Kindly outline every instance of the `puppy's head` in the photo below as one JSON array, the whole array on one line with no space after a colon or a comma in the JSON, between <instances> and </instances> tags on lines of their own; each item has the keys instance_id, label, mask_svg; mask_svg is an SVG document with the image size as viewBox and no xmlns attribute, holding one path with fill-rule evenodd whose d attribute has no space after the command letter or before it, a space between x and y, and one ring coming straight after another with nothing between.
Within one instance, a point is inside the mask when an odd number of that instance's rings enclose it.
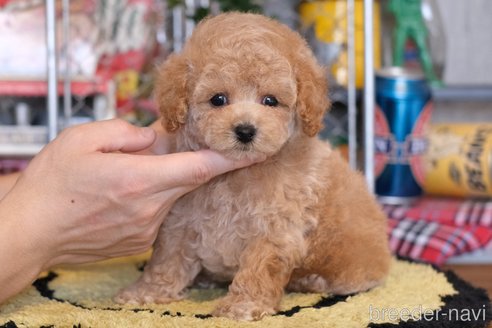
<instances>
[{"instance_id":1,"label":"puppy's head","mask_svg":"<svg viewBox=\"0 0 492 328\"><path fill-rule=\"evenodd\" d=\"M172 55L159 69L156 86L156 96L166 130L173 132L180 130L187 147L192 149L209 148L219 151L233 158L254 157L260 154L270 156L279 151L289 138L299 134L313 136L321 130L323 114L328 107L326 79L324 71L316 62L313 55L303 39L295 32L275 21L260 15L251 14L229 13L204 20L197 27L181 53Z\"/></svg>"}]
</instances>

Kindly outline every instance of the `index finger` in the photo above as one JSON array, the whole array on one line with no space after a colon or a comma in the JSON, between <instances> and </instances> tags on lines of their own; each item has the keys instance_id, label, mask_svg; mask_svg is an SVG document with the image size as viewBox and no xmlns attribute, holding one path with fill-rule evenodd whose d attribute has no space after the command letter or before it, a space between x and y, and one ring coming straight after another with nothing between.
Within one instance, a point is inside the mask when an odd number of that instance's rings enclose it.
<instances>
[{"instance_id":1,"label":"index finger","mask_svg":"<svg viewBox=\"0 0 492 328\"><path fill-rule=\"evenodd\" d=\"M144 149L150 146L156 140L156 131L148 127L144 128L138 127L120 119L113 119L109 120L92 122L71 127L64 130L54 141L71 147L76 146L78 150L84 151L113 152L121 151L124 152L136 152Z\"/></svg>"}]
</instances>

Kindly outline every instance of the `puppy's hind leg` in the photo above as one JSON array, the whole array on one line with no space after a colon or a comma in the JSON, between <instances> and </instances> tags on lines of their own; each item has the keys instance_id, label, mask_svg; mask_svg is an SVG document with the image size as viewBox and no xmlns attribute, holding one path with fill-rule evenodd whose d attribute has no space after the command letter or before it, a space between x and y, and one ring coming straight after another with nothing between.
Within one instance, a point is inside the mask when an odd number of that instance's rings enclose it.
<instances>
[{"instance_id":1,"label":"puppy's hind leg","mask_svg":"<svg viewBox=\"0 0 492 328\"><path fill-rule=\"evenodd\" d=\"M307 274L302 276L298 276L294 273L286 288L289 292L313 293L322 293L326 292L329 288L327 281L323 277L318 274Z\"/></svg>"},{"instance_id":2,"label":"puppy's hind leg","mask_svg":"<svg viewBox=\"0 0 492 328\"><path fill-rule=\"evenodd\" d=\"M167 303L181 299L185 297L184 289L191 284L196 276L201 271L201 266L194 252L190 247L191 239L190 232L173 230L172 233L168 233L164 234L163 227L161 227L161 232L154 245L154 251L150 260L144 269L143 275L132 285L120 291L114 298L117 303L124 304Z\"/></svg>"},{"instance_id":3,"label":"puppy's hind leg","mask_svg":"<svg viewBox=\"0 0 492 328\"><path fill-rule=\"evenodd\" d=\"M357 233L344 233L339 234L344 237L336 241L334 246L327 249L310 249L304 268L298 269L293 272L291 279L287 288L292 291L301 292L310 292L327 293L339 295L348 295L369 290L383 283L388 273L390 265L390 254L385 237L384 230L381 234L374 233L365 235L364 231ZM322 242L316 245L323 245Z\"/></svg>"},{"instance_id":4,"label":"puppy's hind leg","mask_svg":"<svg viewBox=\"0 0 492 328\"><path fill-rule=\"evenodd\" d=\"M373 259L372 263L364 259L355 257L346 258L339 262L334 262L331 264L319 268L315 271L295 270L286 289L292 292L325 293L340 295L348 295L366 291L380 285L385 279L389 263L388 258L385 254L383 259Z\"/></svg>"}]
</instances>

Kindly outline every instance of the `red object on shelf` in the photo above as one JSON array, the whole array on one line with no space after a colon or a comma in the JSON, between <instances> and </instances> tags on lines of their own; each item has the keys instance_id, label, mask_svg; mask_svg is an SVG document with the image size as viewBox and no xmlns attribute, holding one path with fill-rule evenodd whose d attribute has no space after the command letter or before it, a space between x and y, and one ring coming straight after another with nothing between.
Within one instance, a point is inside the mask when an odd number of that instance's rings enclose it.
<instances>
[{"instance_id":1,"label":"red object on shelf","mask_svg":"<svg viewBox=\"0 0 492 328\"><path fill-rule=\"evenodd\" d=\"M25 80L0 80L0 95L17 96L46 96L47 92L47 81L43 80L35 80L31 81ZM98 93L105 93L108 91L109 79L98 79L93 81L71 81L71 89L73 94L82 97ZM63 93L63 83L61 80L58 84L58 92L61 96Z\"/></svg>"}]
</instances>

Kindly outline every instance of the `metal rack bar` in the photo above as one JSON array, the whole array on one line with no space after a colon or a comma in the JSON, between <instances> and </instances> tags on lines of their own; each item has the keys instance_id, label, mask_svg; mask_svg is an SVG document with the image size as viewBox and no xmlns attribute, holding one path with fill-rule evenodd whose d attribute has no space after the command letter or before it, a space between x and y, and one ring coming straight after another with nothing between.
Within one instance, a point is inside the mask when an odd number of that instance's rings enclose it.
<instances>
[{"instance_id":1,"label":"metal rack bar","mask_svg":"<svg viewBox=\"0 0 492 328\"><path fill-rule=\"evenodd\" d=\"M63 127L67 127L69 125L72 114L72 101L71 78L71 65L70 42L70 0L63 0L62 4L63 8L63 46L65 58L64 83L63 105L64 115L64 122Z\"/></svg>"},{"instance_id":2,"label":"metal rack bar","mask_svg":"<svg viewBox=\"0 0 492 328\"><path fill-rule=\"evenodd\" d=\"M375 188L374 165L374 117L375 113L374 104L375 95L374 84L374 55L373 32L373 0L364 0L364 84L365 88L364 95L364 109L365 113L364 120L364 133L365 147L364 151L365 175L367 182L370 191L374 192Z\"/></svg>"},{"instance_id":3,"label":"metal rack bar","mask_svg":"<svg viewBox=\"0 0 492 328\"><path fill-rule=\"evenodd\" d=\"M349 163L352 169L356 169L357 165L357 124L356 117L357 113L356 102L356 75L355 46L355 0L347 0L347 30L348 66L347 103L348 101L348 135L349 157Z\"/></svg>"},{"instance_id":4,"label":"metal rack bar","mask_svg":"<svg viewBox=\"0 0 492 328\"><path fill-rule=\"evenodd\" d=\"M46 32L47 54L47 62L48 96L48 137L49 141L53 140L56 136L58 131L58 107L57 98L58 94L57 89L57 64L56 41L56 7L55 0L46 0L46 9L45 13L46 17Z\"/></svg>"}]
</instances>

